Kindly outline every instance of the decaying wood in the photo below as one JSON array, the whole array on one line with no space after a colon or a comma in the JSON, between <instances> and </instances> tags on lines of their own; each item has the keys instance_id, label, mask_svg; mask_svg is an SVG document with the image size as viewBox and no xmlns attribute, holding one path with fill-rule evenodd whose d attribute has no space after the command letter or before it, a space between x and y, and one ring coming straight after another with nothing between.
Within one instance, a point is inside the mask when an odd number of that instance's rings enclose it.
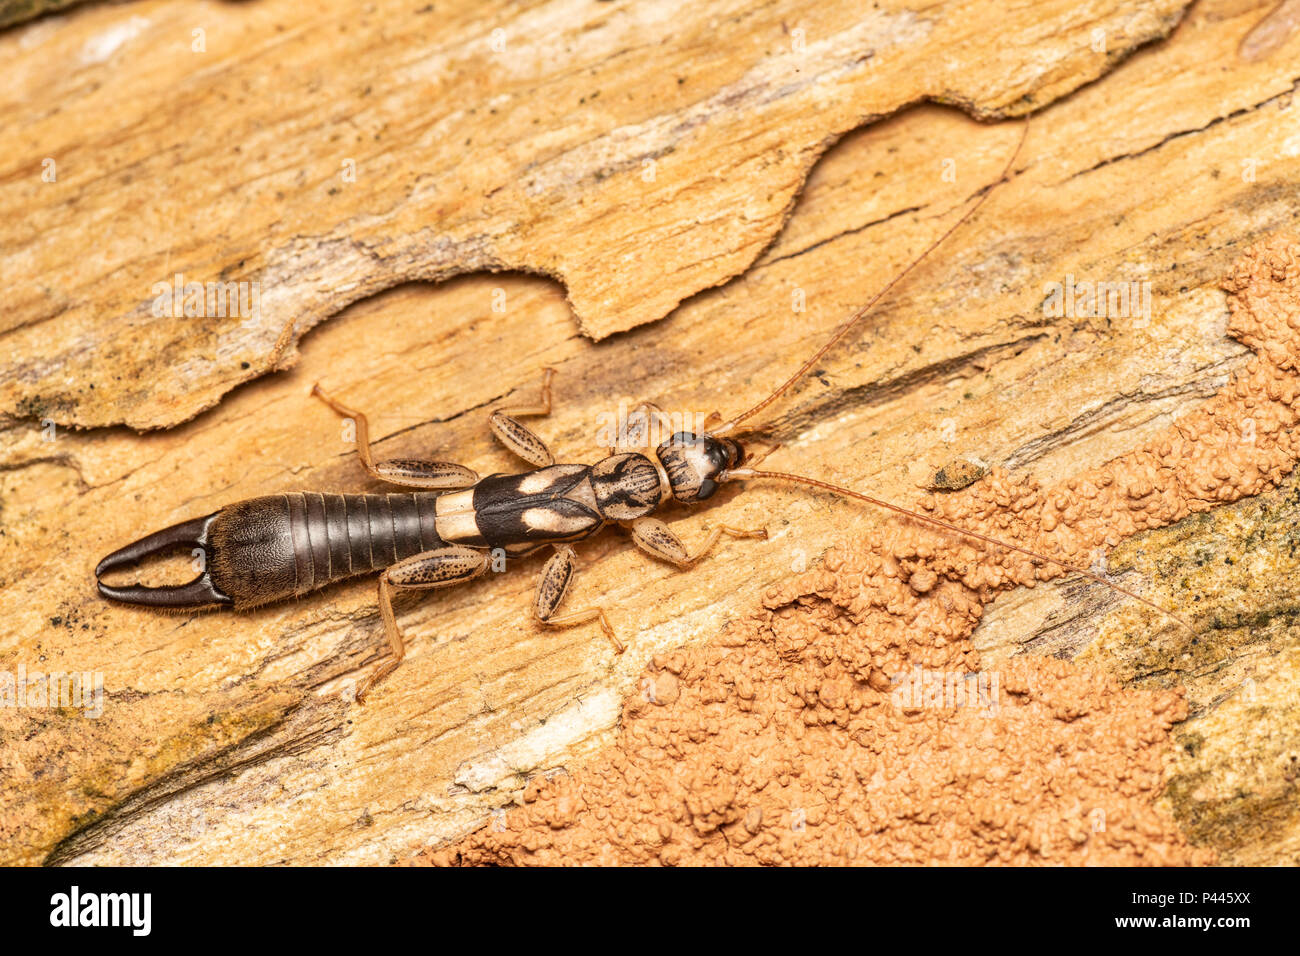
<instances>
[{"instance_id":1,"label":"decaying wood","mask_svg":"<svg viewBox=\"0 0 1300 956\"><path fill-rule=\"evenodd\" d=\"M56 11L77 4L83 0L0 0L0 27L6 27L29 20L45 13Z\"/></svg>"},{"instance_id":2,"label":"decaying wood","mask_svg":"<svg viewBox=\"0 0 1300 956\"><path fill-rule=\"evenodd\" d=\"M812 163L842 133L924 98L953 103L984 119L1020 115L1092 80L1134 48L1169 33L1189 0L1046 0L1009 17L1000 3L955 3L918 11L905 5L752 3L461 5L372 4L359 14L354 3L217 5L196 18L185 6L161 2L94 9L11 35L0 52L0 68L10 80L3 103L14 157L0 205L0 246L23 250L6 267L12 295L0 324L12 353L0 366L0 410L74 425L169 426L188 419L277 362L276 349L350 303L402 282L511 268L562 280L581 330L595 339L659 318L689 296L741 273L776 236ZM255 282L260 295L254 315L185 321L155 314L156 284Z\"/></svg>"},{"instance_id":3,"label":"decaying wood","mask_svg":"<svg viewBox=\"0 0 1300 956\"><path fill-rule=\"evenodd\" d=\"M369 414L381 455L451 457L486 473L515 467L487 434L486 410L534 396L540 367L556 367L555 413L537 428L565 460L591 459L622 398L697 415L754 402L994 181L1020 136L1019 123L979 123L954 108L922 106L848 136L819 162L785 222L808 167L838 134L926 95L956 102L986 119L1038 109L1011 180L811 380L773 410L774 467L814 473L908 504L939 468L965 457L1041 475L1071 473L1130 449L1223 384L1246 350L1226 337L1221 276L1249 240L1292 223L1300 166L1293 88L1300 77L1300 41L1288 36L1264 56L1239 54L1273 4L1199 3L1166 41L1122 55L1170 29L1182 6L1044 4L1013 16L972 5L853 14L834 8L701 15L644 5L501 13L510 59L490 58L492 16L439 8L435 25L379 9L359 23L327 13L295 26L291 9L259 4L213 7L204 69L189 65L189 19L167 3L87 8L4 36L8 126L22 122L5 193L6 311L0 578L1 666L104 674L105 712L0 708L0 842L13 862L381 862L476 825L534 774L573 765L602 744L649 656L714 633L769 585L847 535L876 533L886 518L827 499L767 487L721 493L711 509L669 515L690 543L718 523L771 528L771 542L729 542L689 574L650 564L615 532L587 544L571 602L604 604L630 650L616 657L596 626L542 632L526 614L543 558L528 558L463 588L399 604L409 658L362 710L346 699L382 643L372 583L361 581L247 615L166 616L106 605L92 591L96 559L142 533L249 496L292 490L373 491L331 413L307 395L315 380ZM999 598L975 637L992 656L1047 641L1120 669L1100 634L1113 605L1059 586ZM1220 712L1244 677L1230 665L1197 673L1195 695L1213 742L1184 776L1225 771L1224 753L1256 753L1266 799L1287 793L1282 738L1259 740L1250 707ZM150 318L149 287L176 272L262 281L262 325ZM1152 282L1151 323L1044 315L1045 285L1071 277ZM1279 809L1267 840L1232 825L1200 827L1202 840L1256 862L1294 854L1295 817ZM292 370L266 375L271 345L291 318L308 334ZM131 38L105 60L68 71L66 55L115 30ZM405 280L501 267L558 277L474 276L371 294ZM1270 721L1288 727L1283 682L1251 685ZM37 185L43 155L58 156L59 184ZM791 60L794 28L806 30L805 60ZM338 181L345 157L358 158L357 183ZM1089 47L1094 27L1111 37L1105 54ZM1191 560L1171 537L1166 560Z\"/></svg>"}]
</instances>

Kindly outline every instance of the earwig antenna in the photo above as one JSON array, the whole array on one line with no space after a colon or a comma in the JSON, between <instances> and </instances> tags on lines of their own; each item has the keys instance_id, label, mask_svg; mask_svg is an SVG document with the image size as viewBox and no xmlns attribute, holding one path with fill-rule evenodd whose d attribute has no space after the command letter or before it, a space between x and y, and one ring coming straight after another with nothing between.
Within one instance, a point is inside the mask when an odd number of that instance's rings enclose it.
<instances>
[{"instance_id":1,"label":"earwig antenna","mask_svg":"<svg viewBox=\"0 0 1300 956\"><path fill-rule=\"evenodd\" d=\"M859 500L967 538L976 540L1053 564L1068 571L1082 575L1153 609L1191 632L1191 625L1181 617L1153 602L1095 573L1041 553L977 532L966 529L952 523L902 507L880 499L817 479L793 474L742 469L727 471L724 480L762 478L803 484Z\"/></svg>"},{"instance_id":2,"label":"earwig antenna","mask_svg":"<svg viewBox=\"0 0 1300 956\"><path fill-rule=\"evenodd\" d=\"M814 478L786 473L762 471L739 467L725 473L723 480L766 479L801 484L859 500L953 534L1052 564L1067 571L1081 575L1150 608L1188 630L1193 630L1187 621L1150 600L1093 572L1049 556L853 490ZM911 272L975 214L998 184L1008 179L1026 141L1029 125L1026 121L1018 144L998 180L984 189L971 207L843 324L820 349L772 393L752 407L712 431L713 435L721 437L733 432L738 425L762 411L788 391L857 326L866 315Z\"/></svg>"},{"instance_id":3,"label":"earwig antenna","mask_svg":"<svg viewBox=\"0 0 1300 956\"><path fill-rule=\"evenodd\" d=\"M986 187L971 207L935 241L893 278L863 306L854 313L811 358L772 393L752 407L712 431L715 436L724 436L734 431L737 425L760 412L780 397L796 383L835 346L850 333L881 299L893 289L914 269L939 247L979 209L998 184L1007 180L1027 138L1030 123L1026 120L1019 143L998 180Z\"/></svg>"}]
</instances>

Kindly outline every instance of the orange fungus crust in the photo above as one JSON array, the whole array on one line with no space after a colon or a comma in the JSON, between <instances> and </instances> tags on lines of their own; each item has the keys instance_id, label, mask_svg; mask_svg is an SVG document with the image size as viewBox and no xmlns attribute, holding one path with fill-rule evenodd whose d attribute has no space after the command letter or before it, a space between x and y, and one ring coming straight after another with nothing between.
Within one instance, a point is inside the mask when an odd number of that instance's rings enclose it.
<instances>
[{"instance_id":1,"label":"orange fungus crust","mask_svg":"<svg viewBox=\"0 0 1300 956\"><path fill-rule=\"evenodd\" d=\"M1066 573L1029 557L962 541L914 522L898 521L879 537L832 548L820 568L776 584L749 618L733 621L716 641L654 658L624 708L617 742L572 776L534 778L518 806L453 845L423 852L417 861L439 864L1206 864L1215 856L1190 845L1159 802L1168 762L1170 729L1187 715L1182 691L1126 689L1110 676L1027 654L986 672L969 637L996 592ZM1294 237L1276 235L1248 249L1223 284L1229 293L1230 333L1256 353L1221 391L1139 449L1051 486L997 470L963 491L921 502L936 517L1081 565L1127 536L1263 491L1291 472L1300 449L1300 245ZM1167 626L1151 611L1149 627Z\"/></svg>"}]
</instances>

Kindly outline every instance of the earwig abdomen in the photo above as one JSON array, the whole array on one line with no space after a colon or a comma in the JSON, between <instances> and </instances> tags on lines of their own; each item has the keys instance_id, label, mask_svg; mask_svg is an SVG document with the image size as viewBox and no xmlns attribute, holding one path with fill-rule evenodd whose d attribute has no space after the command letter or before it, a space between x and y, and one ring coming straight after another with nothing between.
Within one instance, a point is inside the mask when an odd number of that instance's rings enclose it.
<instances>
[{"instance_id":1,"label":"earwig abdomen","mask_svg":"<svg viewBox=\"0 0 1300 956\"><path fill-rule=\"evenodd\" d=\"M379 571L400 560L446 544L435 528L435 493L346 495L311 493L293 493L254 498L228 506L216 515L208 534L209 572L213 586L233 600L236 609L245 609L292 596L300 596L332 582L358 574Z\"/></svg>"}]
</instances>

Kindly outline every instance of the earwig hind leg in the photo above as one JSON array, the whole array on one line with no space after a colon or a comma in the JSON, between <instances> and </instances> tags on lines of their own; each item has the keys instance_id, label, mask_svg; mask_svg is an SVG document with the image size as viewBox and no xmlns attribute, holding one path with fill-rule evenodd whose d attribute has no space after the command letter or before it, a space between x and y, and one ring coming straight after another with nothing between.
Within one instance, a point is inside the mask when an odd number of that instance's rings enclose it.
<instances>
[{"instance_id":1,"label":"earwig hind leg","mask_svg":"<svg viewBox=\"0 0 1300 956\"><path fill-rule=\"evenodd\" d=\"M567 627L585 623L594 619L598 621L603 632L619 654L624 653L625 647L617 637L604 612L599 606L555 616L555 612L565 596L575 570L575 551L567 545L555 545L556 552L544 567L536 595L534 611L539 623L554 627Z\"/></svg>"},{"instance_id":2,"label":"earwig hind leg","mask_svg":"<svg viewBox=\"0 0 1300 956\"><path fill-rule=\"evenodd\" d=\"M350 409L327 394L316 383L311 394L319 398L341 416L353 420L355 424L357 452L366 471L373 477L392 484L433 490L465 488L473 485L480 479L476 472L459 464L421 459L392 459L373 462L368 431L368 420L364 414Z\"/></svg>"},{"instance_id":3,"label":"earwig hind leg","mask_svg":"<svg viewBox=\"0 0 1300 956\"><path fill-rule=\"evenodd\" d=\"M556 463L553 456L541 438L517 420L517 416L545 416L551 413L551 384L555 371L551 368L545 368L543 374L539 403L535 405L495 409L489 417L489 425L494 435L509 451L535 467L545 467Z\"/></svg>"},{"instance_id":4,"label":"earwig hind leg","mask_svg":"<svg viewBox=\"0 0 1300 956\"><path fill-rule=\"evenodd\" d=\"M380 576L378 584L378 602L391 654L365 682L357 694L357 702L362 703L373 688L395 670L405 657L405 644L392 607L393 590L418 590L450 586L470 580L485 571L489 563L486 552L462 546L450 546L421 553L392 565Z\"/></svg>"},{"instance_id":5,"label":"earwig hind leg","mask_svg":"<svg viewBox=\"0 0 1300 956\"><path fill-rule=\"evenodd\" d=\"M378 592L378 601L386 633L390 646L391 656L380 665L362 685L355 698L359 704L364 704L366 697L372 689L389 675L400 665L405 655L405 645L394 614L391 601L392 586L385 573L379 577Z\"/></svg>"},{"instance_id":6,"label":"earwig hind leg","mask_svg":"<svg viewBox=\"0 0 1300 956\"><path fill-rule=\"evenodd\" d=\"M675 564L680 568L689 568L709 553L724 534L737 538L768 538L767 529L745 530L723 525L714 529L695 553L691 555L682 541L663 521L649 517L643 517L630 523L633 542L650 556Z\"/></svg>"}]
</instances>

